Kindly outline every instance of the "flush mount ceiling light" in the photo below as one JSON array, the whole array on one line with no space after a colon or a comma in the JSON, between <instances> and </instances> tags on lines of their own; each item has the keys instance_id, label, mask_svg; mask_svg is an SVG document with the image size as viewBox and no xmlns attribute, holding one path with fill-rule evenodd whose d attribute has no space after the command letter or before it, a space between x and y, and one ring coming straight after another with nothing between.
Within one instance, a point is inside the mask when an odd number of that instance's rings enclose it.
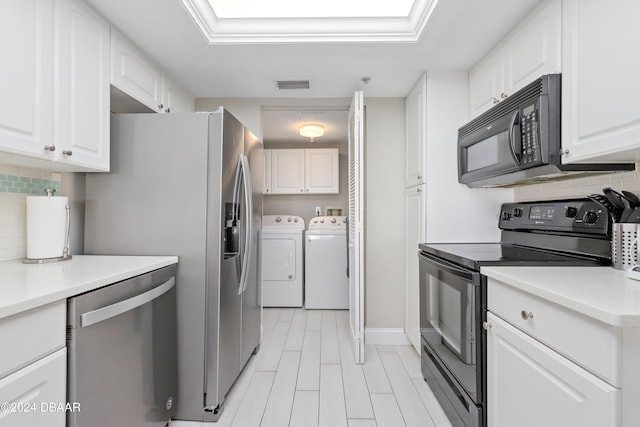
<instances>
[{"instance_id":1,"label":"flush mount ceiling light","mask_svg":"<svg viewBox=\"0 0 640 427\"><path fill-rule=\"evenodd\" d=\"M298 130L301 136L310 138L310 142L314 142L315 138L323 136L325 132L323 126L317 125L304 125Z\"/></svg>"},{"instance_id":2,"label":"flush mount ceiling light","mask_svg":"<svg viewBox=\"0 0 640 427\"><path fill-rule=\"evenodd\" d=\"M372 2L368 0L327 0L320 2L302 2L295 0L272 0L268 2L260 0L181 0L182 4L204 36L210 44L241 43L279 43L338 42L342 41L357 42L416 42L427 23L439 0L396 0L392 2Z\"/></svg>"}]
</instances>

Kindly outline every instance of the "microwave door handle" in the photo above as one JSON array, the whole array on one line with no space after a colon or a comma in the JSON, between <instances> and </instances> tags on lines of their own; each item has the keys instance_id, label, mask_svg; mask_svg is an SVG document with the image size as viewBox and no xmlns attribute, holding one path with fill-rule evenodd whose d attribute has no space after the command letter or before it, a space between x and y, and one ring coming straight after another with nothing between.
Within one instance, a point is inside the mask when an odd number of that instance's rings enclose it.
<instances>
[{"instance_id":1,"label":"microwave door handle","mask_svg":"<svg viewBox=\"0 0 640 427\"><path fill-rule=\"evenodd\" d=\"M520 157L520 153L516 152L515 139L514 131L516 123L518 119L519 111L516 111L513 115L510 122L509 127L509 145L512 157L517 165L521 165ZM520 148L522 147L517 147Z\"/></svg>"}]
</instances>

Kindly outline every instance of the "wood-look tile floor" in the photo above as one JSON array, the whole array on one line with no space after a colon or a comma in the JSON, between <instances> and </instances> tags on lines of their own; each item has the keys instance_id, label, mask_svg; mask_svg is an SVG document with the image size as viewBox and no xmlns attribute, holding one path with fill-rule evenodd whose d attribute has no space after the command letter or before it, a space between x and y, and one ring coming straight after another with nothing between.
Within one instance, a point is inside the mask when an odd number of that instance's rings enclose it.
<instances>
[{"instance_id":1,"label":"wood-look tile floor","mask_svg":"<svg viewBox=\"0 0 640 427\"><path fill-rule=\"evenodd\" d=\"M174 421L174 427L420 427L452 427L445 414L421 376L419 356L412 346L366 346L364 365L356 365L354 361L347 310L263 309L263 340L259 353L250 360L227 397L222 416L217 423Z\"/></svg>"}]
</instances>

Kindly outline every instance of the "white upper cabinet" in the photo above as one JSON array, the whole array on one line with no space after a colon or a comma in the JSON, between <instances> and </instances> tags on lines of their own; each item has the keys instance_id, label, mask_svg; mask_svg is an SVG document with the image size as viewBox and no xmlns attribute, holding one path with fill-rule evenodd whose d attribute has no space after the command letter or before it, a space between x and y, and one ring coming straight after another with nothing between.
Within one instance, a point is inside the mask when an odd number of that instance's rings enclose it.
<instances>
[{"instance_id":1,"label":"white upper cabinet","mask_svg":"<svg viewBox=\"0 0 640 427\"><path fill-rule=\"evenodd\" d=\"M305 179L304 172L305 160L304 149L273 149L271 152L271 184L272 194L304 194Z\"/></svg>"},{"instance_id":2,"label":"white upper cabinet","mask_svg":"<svg viewBox=\"0 0 640 427\"><path fill-rule=\"evenodd\" d=\"M109 171L110 123L109 80L110 36L109 24L83 1L75 0L55 0L55 45L56 59L54 71L55 89L54 120L55 158L77 169Z\"/></svg>"},{"instance_id":3,"label":"white upper cabinet","mask_svg":"<svg viewBox=\"0 0 640 427\"><path fill-rule=\"evenodd\" d=\"M408 96L405 101L406 131L406 148L405 157L406 165L405 188L407 188L424 183L426 174L426 107L427 89L426 74L423 74L414 87Z\"/></svg>"},{"instance_id":4,"label":"white upper cabinet","mask_svg":"<svg viewBox=\"0 0 640 427\"><path fill-rule=\"evenodd\" d=\"M312 194L339 194L339 156L338 149L305 149L305 193Z\"/></svg>"},{"instance_id":5,"label":"white upper cabinet","mask_svg":"<svg viewBox=\"0 0 640 427\"><path fill-rule=\"evenodd\" d=\"M72 172L109 171L109 25L82 0L26 0L0 3L0 36L4 38L3 65L0 69L0 140L0 160L11 164Z\"/></svg>"},{"instance_id":6,"label":"white upper cabinet","mask_svg":"<svg viewBox=\"0 0 640 427\"><path fill-rule=\"evenodd\" d=\"M622 0L604 3L593 0L563 0L563 27L562 138L564 151L563 162L567 163L598 160L619 162L640 161L640 109L636 103L640 92L640 27L637 22L640 15L640 3L636 0Z\"/></svg>"},{"instance_id":7,"label":"white upper cabinet","mask_svg":"<svg viewBox=\"0 0 640 427\"><path fill-rule=\"evenodd\" d=\"M477 116L544 74L557 73L561 71L562 22L561 13L561 2L557 0L547 0L535 10L501 43L497 46L469 72L470 112L471 116Z\"/></svg>"},{"instance_id":8,"label":"white upper cabinet","mask_svg":"<svg viewBox=\"0 0 640 427\"><path fill-rule=\"evenodd\" d=\"M178 112L193 112L195 108L195 99L178 85L139 49L121 34L112 29L111 36L111 84L123 93L136 100L153 111L161 113Z\"/></svg>"},{"instance_id":9,"label":"white upper cabinet","mask_svg":"<svg viewBox=\"0 0 640 427\"><path fill-rule=\"evenodd\" d=\"M42 158L53 158L53 153L45 148L52 145L53 119L52 111L53 99L53 3L49 0L0 1L0 37L2 41L2 65L0 69L0 133L0 150L10 153L27 154Z\"/></svg>"},{"instance_id":10,"label":"white upper cabinet","mask_svg":"<svg viewBox=\"0 0 640 427\"><path fill-rule=\"evenodd\" d=\"M191 112L195 112L195 99L185 91L170 78L166 74L163 75L162 88L163 88L162 92L164 112L168 113Z\"/></svg>"},{"instance_id":11,"label":"white upper cabinet","mask_svg":"<svg viewBox=\"0 0 640 427\"><path fill-rule=\"evenodd\" d=\"M111 84L123 92L129 95L155 112L164 112L162 86L162 73L145 54L114 29L111 30Z\"/></svg>"},{"instance_id":12,"label":"white upper cabinet","mask_svg":"<svg viewBox=\"0 0 640 427\"><path fill-rule=\"evenodd\" d=\"M278 149L264 150L270 152L265 157L265 162L269 162L265 167L265 173L269 175L264 181L271 184L265 188L265 194L339 194L339 149L331 148L329 149Z\"/></svg>"}]
</instances>

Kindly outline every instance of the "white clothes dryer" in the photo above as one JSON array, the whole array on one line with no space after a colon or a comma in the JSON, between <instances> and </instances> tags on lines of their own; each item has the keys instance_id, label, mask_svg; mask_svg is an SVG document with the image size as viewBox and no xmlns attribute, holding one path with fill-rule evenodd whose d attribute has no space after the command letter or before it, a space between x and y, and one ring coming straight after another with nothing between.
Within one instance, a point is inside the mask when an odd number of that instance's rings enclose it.
<instances>
[{"instance_id":1,"label":"white clothes dryer","mask_svg":"<svg viewBox=\"0 0 640 427\"><path fill-rule=\"evenodd\" d=\"M305 227L305 220L299 216L287 215L264 215L262 222L262 288L261 299L263 307L303 307L303 302L303 234Z\"/></svg>"},{"instance_id":2,"label":"white clothes dryer","mask_svg":"<svg viewBox=\"0 0 640 427\"><path fill-rule=\"evenodd\" d=\"M310 219L305 235L305 309L349 309L349 283L347 275L347 216L321 216Z\"/></svg>"}]
</instances>

